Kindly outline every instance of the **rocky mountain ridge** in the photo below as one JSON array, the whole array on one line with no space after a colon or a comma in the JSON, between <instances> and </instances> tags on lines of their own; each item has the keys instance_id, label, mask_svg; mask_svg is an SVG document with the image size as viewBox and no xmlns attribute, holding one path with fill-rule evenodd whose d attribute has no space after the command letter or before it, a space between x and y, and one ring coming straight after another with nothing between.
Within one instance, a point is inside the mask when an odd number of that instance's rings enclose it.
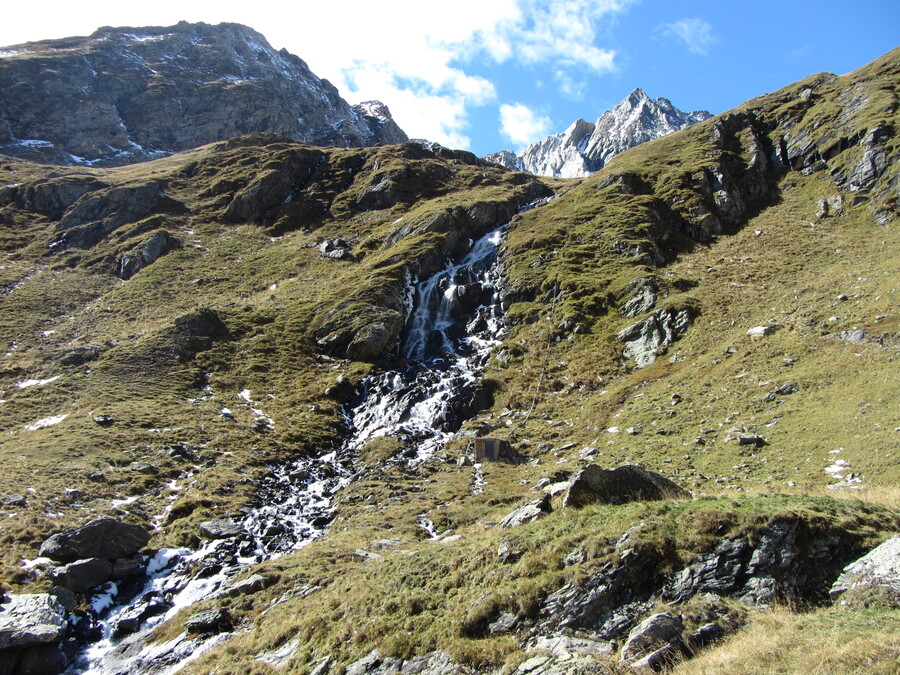
<instances>
[{"instance_id":1,"label":"rocky mountain ridge","mask_svg":"<svg viewBox=\"0 0 900 675\"><path fill-rule=\"evenodd\" d=\"M584 177L601 169L612 157L640 144L664 136L711 117L708 111L683 112L675 108L667 98L650 99L642 89L637 88L611 110L604 112L593 124L579 118L566 130L532 143L519 155L507 150L485 156L486 160L495 162L514 170L527 171L538 175L569 178Z\"/></svg>"},{"instance_id":2,"label":"rocky mountain ridge","mask_svg":"<svg viewBox=\"0 0 900 675\"><path fill-rule=\"evenodd\" d=\"M252 132L275 133L315 145L352 147L405 142L407 138L383 103L373 101L350 106L331 83L316 76L301 59L283 49L276 52L258 32L238 24L180 23L172 27L101 28L89 37L42 41L0 49L0 153L37 161L64 164L117 165L146 160Z\"/></svg>"}]
</instances>

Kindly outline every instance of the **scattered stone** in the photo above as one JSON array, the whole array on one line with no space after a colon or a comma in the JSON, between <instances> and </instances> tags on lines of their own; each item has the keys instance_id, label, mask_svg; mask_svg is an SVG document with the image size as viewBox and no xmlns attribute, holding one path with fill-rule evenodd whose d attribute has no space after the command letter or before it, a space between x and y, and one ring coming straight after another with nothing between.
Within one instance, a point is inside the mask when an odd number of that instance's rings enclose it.
<instances>
[{"instance_id":1,"label":"scattered stone","mask_svg":"<svg viewBox=\"0 0 900 675\"><path fill-rule=\"evenodd\" d=\"M25 496L19 495L8 495L0 499L0 505L5 506L16 506L23 507L27 505L27 501Z\"/></svg>"},{"instance_id":2,"label":"scattered stone","mask_svg":"<svg viewBox=\"0 0 900 675\"><path fill-rule=\"evenodd\" d=\"M863 586L883 587L900 597L900 535L896 535L872 550L864 556L846 567L830 589L831 599L837 599L848 590Z\"/></svg>"},{"instance_id":3,"label":"scattered stone","mask_svg":"<svg viewBox=\"0 0 900 675\"><path fill-rule=\"evenodd\" d=\"M37 645L44 645L59 642L64 637L66 629L66 611L62 604L49 593L25 595L10 595L0 601L0 650L25 648Z\"/></svg>"},{"instance_id":4,"label":"scattered stone","mask_svg":"<svg viewBox=\"0 0 900 675\"><path fill-rule=\"evenodd\" d=\"M84 594L109 580L113 570L113 565L110 561L103 558L88 558L90 559L79 560L51 570L50 577L56 583L72 592Z\"/></svg>"},{"instance_id":5,"label":"scattered stone","mask_svg":"<svg viewBox=\"0 0 900 675\"><path fill-rule=\"evenodd\" d=\"M855 344L863 344L868 342L868 333L864 330L848 330L827 334L823 337L826 339L836 339Z\"/></svg>"},{"instance_id":6,"label":"scattered stone","mask_svg":"<svg viewBox=\"0 0 900 675\"><path fill-rule=\"evenodd\" d=\"M232 630L232 618L228 609L224 608L211 609L213 610L202 611L194 614L185 621L184 626L188 633L196 634L220 633Z\"/></svg>"},{"instance_id":7,"label":"scattered stone","mask_svg":"<svg viewBox=\"0 0 900 675\"><path fill-rule=\"evenodd\" d=\"M102 415L97 415L92 417L92 420L97 424L102 427L107 427L112 426L115 422L113 418L108 415L104 414Z\"/></svg>"},{"instance_id":8,"label":"scattered stone","mask_svg":"<svg viewBox=\"0 0 900 675\"><path fill-rule=\"evenodd\" d=\"M152 535L139 525L126 523L109 517L92 520L83 526L63 531L48 538L40 548L39 555L60 562L67 563L88 558L99 558L112 559L129 557L135 554L149 542Z\"/></svg>"},{"instance_id":9,"label":"scattered stone","mask_svg":"<svg viewBox=\"0 0 900 675\"><path fill-rule=\"evenodd\" d=\"M769 325L752 327L746 334L752 339L763 337L771 336L783 327L781 324L771 324Z\"/></svg>"},{"instance_id":10,"label":"scattered stone","mask_svg":"<svg viewBox=\"0 0 900 675\"><path fill-rule=\"evenodd\" d=\"M563 507L579 508L587 504L594 503L621 504L633 501L665 499L666 498L689 498L690 494L672 481L660 475L632 465L627 465L610 470L605 470L593 464L583 468L576 473L563 499Z\"/></svg>"},{"instance_id":11,"label":"scattered stone","mask_svg":"<svg viewBox=\"0 0 900 675\"><path fill-rule=\"evenodd\" d=\"M547 515L551 512L550 501L550 495L546 494L539 499L523 506L515 510L502 519L498 525L503 529L509 529L527 523L532 522L543 516Z\"/></svg>"},{"instance_id":12,"label":"scattered stone","mask_svg":"<svg viewBox=\"0 0 900 675\"><path fill-rule=\"evenodd\" d=\"M379 554L372 552L366 551L362 549L357 549L354 551L354 555L360 558L371 560L380 560L383 556Z\"/></svg>"},{"instance_id":13,"label":"scattered stone","mask_svg":"<svg viewBox=\"0 0 900 675\"><path fill-rule=\"evenodd\" d=\"M748 445L752 445L759 447L767 445L767 441L763 437L756 434L750 433L737 429L732 429L727 432L725 441L736 441L739 446Z\"/></svg>"},{"instance_id":14,"label":"scattered stone","mask_svg":"<svg viewBox=\"0 0 900 675\"><path fill-rule=\"evenodd\" d=\"M762 400L765 402L773 402L777 396L789 395L800 391L800 386L795 383L786 383L772 390L765 395Z\"/></svg>"},{"instance_id":15,"label":"scattered stone","mask_svg":"<svg viewBox=\"0 0 900 675\"><path fill-rule=\"evenodd\" d=\"M223 519L215 519L201 522L199 528L201 535L209 539L221 539L235 537L245 532L241 523L231 519L225 518Z\"/></svg>"}]
</instances>

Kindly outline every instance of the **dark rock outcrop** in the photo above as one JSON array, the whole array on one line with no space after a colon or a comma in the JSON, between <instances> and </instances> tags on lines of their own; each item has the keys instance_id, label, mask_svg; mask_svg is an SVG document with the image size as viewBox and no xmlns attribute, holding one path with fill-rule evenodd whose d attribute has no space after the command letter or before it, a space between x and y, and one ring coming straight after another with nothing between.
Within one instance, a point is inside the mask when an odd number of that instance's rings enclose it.
<instances>
[{"instance_id":1,"label":"dark rock outcrop","mask_svg":"<svg viewBox=\"0 0 900 675\"><path fill-rule=\"evenodd\" d=\"M104 558L110 560L132 556L147 544L152 536L141 526L120 521L107 517L94 520L80 527L67 530L51 536L41 546L40 555L59 562L68 563L89 558Z\"/></svg>"},{"instance_id":2,"label":"dark rock outcrop","mask_svg":"<svg viewBox=\"0 0 900 675\"><path fill-rule=\"evenodd\" d=\"M116 273L119 278L126 280L132 277L139 271L173 250L180 248L181 244L177 238L165 231L157 231L132 251L126 254L119 259L116 266Z\"/></svg>"},{"instance_id":3,"label":"dark rock outcrop","mask_svg":"<svg viewBox=\"0 0 900 675\"><path fill-rule=\"evenodd\" d=\"M89 37L42 41L14 46L15 57L0 59L0 153L51 163L70 164L113 165L141 161L254 132L274 133L316 145L347 147L402 143L408 139L383 104L373 100L351 107L328 81L318 78L301 59L285 50L275 51L261 35L246 26L226 23L216 25L181 23L171 27L101 28Z\"/></svg>"}]
</instances>

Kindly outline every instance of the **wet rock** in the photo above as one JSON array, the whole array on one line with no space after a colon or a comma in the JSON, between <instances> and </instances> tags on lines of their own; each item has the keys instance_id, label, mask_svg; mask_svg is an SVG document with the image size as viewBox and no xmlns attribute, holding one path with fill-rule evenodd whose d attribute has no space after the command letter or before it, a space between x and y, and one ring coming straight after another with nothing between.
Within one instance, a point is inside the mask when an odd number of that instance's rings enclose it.
<instances>
[{"instance_id":1,"label":"wet rock","mask_svg":"<svg viewBox=\"0 0 900 675\"><path fill-rule=\"evenodd\" d=\"M671 498L690 498L690 493L665 477L636 466L627 465L610 470L605 470L592 463L578 471L573 478L563 499L563 507L579 508L587 504L595 503L621 504L633 501L652 500Z\"/></svg>"},{"instance_id":2,"label":"wet rock","mask_svg":"<svg viewBox=\"0 0 900 675\"><path fill-rule=\"evenodd\" d=\"M111 578L113 567L111 562L103 558L91 558L76 561L64 566L54 568L50 573L51 580L75 593L84 593L104 583Z\"/></svg>"},{"instance_id":3,"label":"wet rock","mask_svg":"<svg viewBox=\"0 0 900 675\"><path fill-rule=\"evenodd\" d=\"M886 588L900 599L900 534L887 540L861 558L846 567L830 589L831 599L837 599L848 590L863 586Z\"/></svg>"},{"instance_id":4,"label":"wet rock","mask_svg":"<svg viewBox=\"0 0 900 675\"><path fill-rule=\"evenodd\" d=\"M0 650L21 649L38 645L57 643L64 637L66 629L66 610L56 598L48 594L33 594L29 595L10 595L0 603Z\"/></svg>"},{"instance_id":5,"label":"wet rock","mask_svg":"<svg viewBox=\"0 0 900 675\"><path fill-rule=\"evenodd\" d=\"M42 544L39 554L59 562L67 563L88 558L99 558L112 559L129 557L135 554L149 542L151 535L142 526L122 522L113 518L106 517L94 520L80 527L67 530L52 536Z\"/></svg>"},{"instance_id":6,"label":"wet rock","mask_svg":"<svg viewBox=\"0 0 900 675\"><path fill-rule=\"evenodd\" d=\"M550 495L545 495L539 499L523 506L510 513L500 521L499 526L503 529L507 529L531 522L551 513L550 500Z\"/></svg>"},{"instance_id":7,"label":"wet rock","mask_svg":"<svg viewBox=\"0 0 900 675\"><path fill-rule=\"evenodd\" d=\"M135 556L128 558L117 558L113 563L111 579L117 580L140 575L146 570L142 556Z\"/></svg>"},{"instance_id":8,"label":"wet rock","mask_svg":"<svg viewBox=\"0 0 900 675\"><path fill-rule=\"evenodd\" d=\"M166 613L173 605L154 593L148 593L128 609L117 616L113 625L112 633L113 637L118 638L137 632L148 619Z\"/></svg>"},{"instance_id":9,"label":"wet rock","mask_svg":"<svg viewBox=\"0 0 900 675\"><path fill-rule=\"evenodd\" d=\"M68 659L60 644L49 644L29 648L23 651L16 672L25 675L57 675L63 672L68 664Z\"/></svg>"},{"instance_id":10,"label":"wet rock","mask_svg":"<svg viewBox=\"0 0 900 675\"><path fill-rule=\"evenodd\" d=\"M619 342L626 343L622 355L627 359L633 359L637 368L643 368L654 362L658 356L665 353L670 345L674 343L679 335L685 333L691 322L691 314L687 309L677 310L662 308L643 320L629 326L618 333L617 338Z\"/></svg>"},{"instance_id":11,"label":"wet rock","mask_svg":"<svg viewBox=\"0 0 900 675\"><path fill-rule=\"evenodd\" d=\"M621 661L635 661L648 656L663 649L674 647L679 650L685 647L681 635L683 624L680 617L666 613L660 613L649 617L631 631L622 649L621 656Z\"/></svg>"},{"instance_id":12,"label":"wet rock","mask_svg":"<svg viewBox=\"0 0 900 675\"><path fill-rule=\"evenodd\" d=\"M123 280L129 279L142 269L153 263L164 255L181 247L180 241L168 232L162 230L154 233L146 240L132 251L126 254L118 260L116 267L116 275Z\"/></svg>"},{"instance_id":13,"label":"wet rock","mask_svg":"<svg viewBox=\"0 0 900 675\"><path fill-rule=\"evenodd\" d=\"M216 609L199 612L192 615L185 621L184 626L188 633L196 634L211 633L219 633L231 630L232 626L232 618L229 611L225 608Z\"/></svg>"},{"instance_id":14,"label":"wet rock","mask_svg":"<svg viewBox=\"0 0 900 675\"><path fill-rule=\"evenodd\" d=\"M200 534L209 539L221 539L235 537L245 532L244 528L240 522L227 518L225 519L215 519L201 522L199 526Z\"/></svg>"}]
</instances>

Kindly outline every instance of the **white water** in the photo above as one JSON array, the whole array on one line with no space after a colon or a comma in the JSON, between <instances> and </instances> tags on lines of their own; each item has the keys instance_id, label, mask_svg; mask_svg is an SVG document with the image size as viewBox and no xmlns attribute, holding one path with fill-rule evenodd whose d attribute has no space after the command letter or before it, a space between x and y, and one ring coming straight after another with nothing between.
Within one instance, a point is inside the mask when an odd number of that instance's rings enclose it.
<instances>
[{"instance_id":1,"label":"white water","mask_svg":"<svg viewBox=\"0 0 900 675\"><path fill-rule=\"evenodd\" d=\"M462 261L412 285L410 314L400 349L401 367L372 375L361 383L356 402L344 412L351 433L339 450L317 458L301 458L287 465L274 466L259 487L259 506L249 511L241 521L242 533L236 537L210 541L197 551L162 549L149 563L146 585L126 604L114 606L123 589L113 586L93 599L97 607L112 607L103 618L103 639L89 647L69 669L69 673L115 674L177 671L191 657L223 637L189 640L183 635L163 645L146 645L151 629L192 604L227 589L237 572L246 566L296 550L324 534L330 521L333 495L352 480L347 462L353 460L362 446L373 437L388 435L401 439L406 451L395 460L416 463L431 457L471 413L481 371L493 346L499 343L503 330L499 293L502 271L496 257L502 237L502 227L475 242ZM442 537L423 513L418 522L433 540ZM237 394L244 405L255 406L248 389ZM474 492L484 487L479 470L474 478ZM131 621L135 629L123 635L122 626Z\"/></svg>"}]
</instances>

